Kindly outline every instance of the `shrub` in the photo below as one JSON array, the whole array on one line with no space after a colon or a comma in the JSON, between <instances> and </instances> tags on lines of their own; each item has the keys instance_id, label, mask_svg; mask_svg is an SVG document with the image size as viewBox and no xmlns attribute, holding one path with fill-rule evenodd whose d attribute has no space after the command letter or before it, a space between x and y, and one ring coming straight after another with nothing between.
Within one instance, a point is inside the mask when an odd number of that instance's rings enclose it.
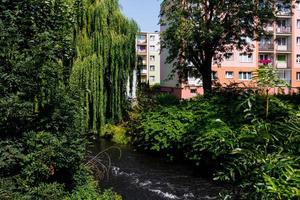
<instances>
[{"instance_id":1,"label":"shrub","mask_svg":"<svg viewBox=\"0 0 300 200\"><path fill-rule=\"evenodd\" d=\"M166 106L174 105L178 105L180 103L178 98L175 96L170 94L162 93L160 94L158 94L156 98L157 101L159 105Z\"/></svg>"},{"instance_id":2,"label":"shrub","mask_svg":"<svg viewBox=\"0 0 300 200\"><path fill-rule=\"evenodd\" d=\"M140 125L138 127L142 131L135 138L134 143L138 146L142 147L145 149L157 152L161 151L168 152L176 151L182 147L184 139L188 132L188 128L193 125L192 124L194 120L194 115L188 111L182 110L178 110L177 107L167 107L151 112L143 113L141 119Z\"/></svg>"},{"instance_id":3,"label":"shrub","mask_svg":"<svg viewBox=\"0 0 300 200\"><path fill-rule=\"evenodd\" d=\"M125 127L121 124L120 125L106 124L104 127L103 133L104 135L102 136L112 139L113 142L120 144L128 144L130 141L130 137L127 136L126 133L127 132Z\"/></svg>"},{"instance_id":4,"label":"shrub","mask_svg":"<svg viewBox=\"0 0 300 200\"><path fill-rule=\"evenodd\" d=\"M146 108L140 113L136 112L132 114L133 121L129 122L129 132L133 139L135 145L149 151L159 152L176 157L177 152L184 152L187 159L192 161L198 165L209 167L205 170L214 172L214 180L230 183L234 188L232 192L224 197L235 199L299 199L299 171L300 165L298 157L300 152L300 128L299 108L286 99L282 100L275 96L268 97L268 113L266 118L265 98L254 91L250 90L245 92L234 88L229 90L219 89L213 96L199 97L193 101L176 103L171 101L164 101L151 109Z\"/></svg>"}]
</instances>

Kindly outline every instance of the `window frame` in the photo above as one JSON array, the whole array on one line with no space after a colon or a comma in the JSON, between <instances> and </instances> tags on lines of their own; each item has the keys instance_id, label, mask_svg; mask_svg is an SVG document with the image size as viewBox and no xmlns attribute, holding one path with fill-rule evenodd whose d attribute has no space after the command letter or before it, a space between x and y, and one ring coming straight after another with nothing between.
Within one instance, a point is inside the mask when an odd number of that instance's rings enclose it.
<instances>
[{"instance_id":1,"label":"window frame","mask_svg":"<svg viewBox=\"0 0 300 200\"><path fill-rule=\"evenodd\" d=\"M239 72L239 80L247 81L252 80L253 77L253 73L252 72L248 72L244 71L245 72ZM242 78L241 76L242 74Z\"/></svg>"},{"instance_id":2,"label":"window frame","mask_svg":"<svg viewBox=\"0 0 300 200\"><path fill-rule=\"evenodd\" d=\"M150 60L151 62L155 62L155 56L154 55L150 55Z\"/></svg>"},{"instance_id":3,"label":"window frame","mask_svg":"<svg viewBox=\"0 0 300 200\"><path fill-rule=\"evenodd\" d=\"M226 71L225 74L225 78L228 79L233 79L234 77L234 72L232 71ZM229 78L228 74L231 73L231 75Z\"/></svg>"},{"instance_id":4,"label":"window frame","mask_svg":"<svg viewBox=\"0 0 300 200\"><path fill-rule=\"evenodd\" d=\"M149 76L150 83L151 82L155 82L155 76Z\"/></svg>"},{"instance_id":5,"label":"window frame","mask_svg":"<svg viewBox=\"0 0 300 200\"><path fill-rule=\"evenodd\" d=\"M155 67L156 69L155 65L150 65L149 69L150 71L155 71ZM153 70L152 69L153 66Z\"/></svg>"},{"instance_id":6,"label":"window frame","mask_svg":"<svg viewBox=\"0 0 300 200\"><path fill-rule=\"evenodd\" d=\"M296 72L296 80L299 81L300 81L300 72Z\"/></svg>"},{"instance_id":7,"label":"window frame","mask_svg":"<svg viewBox=\"0 0 300 200\"><path fill-rule=\"evenodd\" d=\"M253 57L253 53L240 53L239 57L239 61L242 63L253 63L253 59L254 61ZM246 58L248 59L245 59Z\"/></svg>"}]
</instances>

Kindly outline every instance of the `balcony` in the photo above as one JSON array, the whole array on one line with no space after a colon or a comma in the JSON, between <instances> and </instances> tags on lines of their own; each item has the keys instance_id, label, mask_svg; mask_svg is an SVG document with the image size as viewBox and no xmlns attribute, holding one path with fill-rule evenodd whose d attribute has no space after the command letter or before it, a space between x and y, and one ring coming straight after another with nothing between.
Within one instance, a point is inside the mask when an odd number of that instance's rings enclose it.
<instances>
[{"instance_id":1,"label":"balcony","mask_svg":"<svg viewBox=\"0 0 300 200\"><path fill-rule=\"evenodd\" d=\"M275 63L277 65L275 65L277 69L287 69L291 67L291 56L290 56L283 54L278 54L277 57L277 59Z\"/></svg>"},{"instance_id":2,"label":"balcony","mask_svg":"<svg viewBox=\"0 0 300 200\"><path fill-rule=\"evenodd\" d=\"M147 69L141 69L141 74L147 74Z\"/></svg>"},{"instance_id":3,"label":"balcony","mask_svg":"<svg viewBox=\"0 0 300 200\"><path fill-rule=\"evenodd\" d=\"M259 50L262 51L274 51L274 44L272 43L261 43L259 46Z\"/></svg>"},{"instance_id":4,"label":"balcony","mask_svg":"<svg viewBox=\"0 0 300 200\"><path fill-rule=\"evenodd\" d=\"M288 68L288 62L286 61L277 61L276 64L276 68L280 69L284 69Z\"/></svg>"},{"instance_id":5,"label":"balcony","mask_svg":"<svg viewBox=\"0 0 300 200\"><path fill-rule=\"evenodd\" d=\"M277 51L283 52L286 53L291 53L291 49L290 49L289 45L277 45Z\"/></svg>"},{"instance_id":6,"label":"balcony","mask_svg":"<svg viewBox=\"0 0 300 200\"><path fill-rule=\"evenodd\" d=\"M202 86L202 80L198 78L192 77L188 77L188 85L193 86Z\"/></svg>"},{"instance_id":7,"label":"balcony","mask_svg":"<svg viewBox=\"0 0 300 200\"><path fill-rule=\"evenodd\" d=\"M268 25L264 27L264 30L268 32L273 32L274 31L274 27L272 25Z\"/></svg>"},{"instance_id":8,"label":"balcony","mask_svg":"<svg viewBox=\"0 0 300 200\"><path fill-rule=\"evenodd\" d=\"M281 26L277 27L277 33L280 34L291 34L292 32L292 27L290 26Z\"/></svg>"},{"instance_id":9,"label":"balcony","mask_svg":"<svg viewBox=\"0 0 300 200\"><path fill-rule=\"evenodd\" d=\"M137 49L137 53L139 54L146 55L147 54L147 50L145 49Z\"/></svg>"},{"instance_id":10,"label":"balcony","mask_svg":"<svg viewBox=\"0 0 300 200\"><path fill-rule=\"evenodd\" d=\"M137 40L137 44L142 45L146 45L147 44L147 40Z\"/></svg>"},{"instance_id":11,"label":"balcony","mask_svg":"<svg viewBox=\"0 0 300 200\"><path fill-rule=\"evenodd\" d=\"M148 73L147 67L148 66L145 65L141 66L140 71L142 75L144 75Z\"/></svg>"},{"instance_id":12,"label":"balcony","mask_svg":"<svg viewBox=\"0 0 300 200\"><path fill-rule=\"evenodd\" d=\"M262 59L258 61L259 66L268 65L273 66L274 65L274 61L271 59Z\"/></svg>"},{"instance_id":13,"label":"balcony","mask_svg":"<svg viewBox=\"0 0 300 200\"><path fill-rule=\"evenodd\" d=\"M292 13L291 8L278 8L276 13L278 17L291 17L292 15Z\"/></svg>"}]
</instances>

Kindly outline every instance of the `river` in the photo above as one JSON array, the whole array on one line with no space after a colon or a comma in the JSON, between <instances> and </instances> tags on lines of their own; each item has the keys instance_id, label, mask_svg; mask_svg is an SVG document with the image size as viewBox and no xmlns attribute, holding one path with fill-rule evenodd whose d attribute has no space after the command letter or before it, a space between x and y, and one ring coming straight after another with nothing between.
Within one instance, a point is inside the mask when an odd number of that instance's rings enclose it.
<instances>
[{"instance_id":1,"label":"river","mask_svg":"<svg viewBox=\"0 0 300 200\"><path fill-rule=\"evenodd\" d=\"M219 193L225 189L203 178L196 177L193 172L192 168L186 165L176 163L176 164L168 162L162 158L135 151L130 146L113 144L104 140L94 141L91 151L92 155L94 155L103 150L115 146L121 150L121 157L119 157L119 150L115 149L111 149L106 152L110 155L111 165L109 172L101 182L101 188L111 188L122 196L124 200L167 200L171 199L182 200L210 200L217 199ZM103 163L108 162L104 155L101 159Z\"/></svg>"}]
</instances>

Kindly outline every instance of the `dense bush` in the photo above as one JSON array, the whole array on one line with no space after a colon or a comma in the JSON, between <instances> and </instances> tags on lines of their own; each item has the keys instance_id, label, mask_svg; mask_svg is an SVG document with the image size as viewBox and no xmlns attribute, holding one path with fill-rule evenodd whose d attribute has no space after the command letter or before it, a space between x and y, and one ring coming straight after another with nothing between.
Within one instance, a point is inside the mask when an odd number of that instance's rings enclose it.
<instances>
[{"instance_id":1,"label":"dense bush","mask_svg":"<svg viewBox=\"0 0 300 200\"><path fill-rule=\"evenodd\" d=\"M128 144L130 140L130 138L126 133L126 129L125 124L120 124L116 125L112 124L106 124L104 127L103 131L103 135L101 135L107 139L109 139L114 142L118 144Z\"/></svg>"},{"instance_id":2,"label":"dense bush","mask_svg":"<svg viewBox=\"0 0 300 200\"><path fill-rule=\"evenodd\" d=\"M70 78L74 61L79 55L75 55L76 47L75 22L85 9L81 3L94 3L89 1L73 0L68 1L56 0L5 0L0 2L0 133L0 199L49 199L57 200L76 195L78 191L83 191L87 196L90 191L93 199L96 195L103 199L107 199L111 192L104 193L103 198L98 194L96 184L90 184L91 175L82 167L85 157L85 151L87 139L83 129L83 121L90 123L89 119L84 119L83 113L86 108L79 103L79 91L73 92L70 87ZM114 102L107 100L115 107L121 107L122 101ZM107 1L109 8L113 5L111 1ZM119 87L123 89L124 84L118 82ZM116 74L109 71L106 76ZM117 1L113 1L117 11ZM97 38L97 42L102 43L101 39ZM79 59L85 59L84 54ZM84 85L84 91L89 90ZM87 199L84 194L81 199ZM75 179L81 179L80 183ZM121 72L120 76L125 77ZM91 26L96 24L87 24Z\"/></svg>"},{"instance_id":3,"label":"dense bush","mask_svg":"<svg viewBox=\"0 0 300 200\"><path fill-rule=\"evenodd\" d=\"M134 144L149 151L162 152L166 154L176 156L178 152L184 152L185 159L192 161L198 166L206 166L207 171L212 171L214 180L230 183L233 187L232 194L226 196L236 199L290 199L300 197L299 190L300 181L299 176L300 164L299 160L300 136L300 129L299 106L287 98L271 96L269 102L268 114L266 119L265 98L253 90L244 91L233 88L227 90L221 89L210 96L202 97L192 101L168 105L164 103L158 104L150 110L142 110L141 114L135 113L133 119L135 126L128 124L131 129L129 133L133 138Z\"/></svg>"}]
</instances>

